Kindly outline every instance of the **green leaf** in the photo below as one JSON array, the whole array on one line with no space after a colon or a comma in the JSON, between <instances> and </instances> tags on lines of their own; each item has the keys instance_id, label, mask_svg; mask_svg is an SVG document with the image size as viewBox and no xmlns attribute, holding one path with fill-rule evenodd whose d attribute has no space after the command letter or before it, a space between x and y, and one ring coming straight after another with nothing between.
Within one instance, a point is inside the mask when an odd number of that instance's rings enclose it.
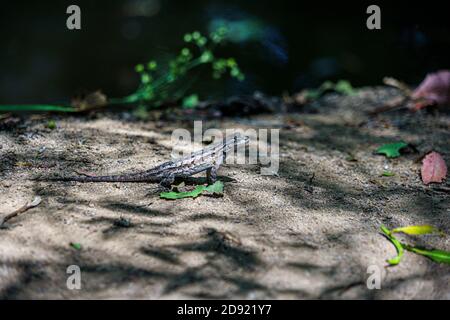
<instances>
[{"instance_id":1,"label":"green leaf","mask_svg":"<svg viewBox=\"0 0 450 320\"><path fill-rule=\"evenodd\" d=\"M450 264L450 252L435 249L429 250L427 250L415 247L405 246L405 249L412 252L425 256L434 261L439 263L443 263Z\"/></svg>"},{"instance_id":2,"label":"green leaf","mask_svg":"<svg viewBox=\"0 0 450 320\"><path fill-rule=\"evenodd\" d=\"M404 249L402 245L391 233L386 227L382 225L380 228L381 230L384 234L391 242L395 247L397 251L397 256L394 258L386 260L390 265L398 265L404 253Z\"/></svg>"},{"instance_id":3,"label":"green leaf","mask_svg":"<svg viewBox=\"0 0 450 320\"><path fill-rule=\"evenodd\" d=\"M189 197L194 198L198 197L206 188L206 186L205 186L199 185L201 186L197 186L194 190L187 192L177 192L173 191L167 192L162 192L160 195L161 198L172 200L180 199Z\"/></svg>"},{"instance_id":4,"label":"green leaf","mask_svg":"<svg viewBox=\"0 0 450 320\"><path fill-rule=\"evenodd\" d=\"M224 183L220 181L216 181L213 185L210 185L206 187L205 191L218 195L223 195Z\"/></svg>"},{"instance_id":5,"label":"green leaf","mask_svg":"<svg viewBox=\"0 0 450 320\"><path fill-rule=\"evenodd\" d=\"M192 109L198 106L199 102L199 100L198 95L194 94L184 98L182 104L183 108L188 109Z\"/></svg>"},{"instance_id":6,"label":"green leaf","mask_svg":"<svg viewBox=\"0 0 450 320\"><path fill-rule=\"evenodd\" d=\"M305 91L305 95L306 99L310 100L314 100L319 98L321 96L327 91L332 90L338 93L345 95L352 95L356 93L355 89L352 86L349 81L345 80L339 80L336 84L330 81L326 81L316 89L309 89Z\"/></svg>"},{"instance_id":7,"label":"green leaf","mask_svg":"<svg viewBox=\"0 0 450 320\"><path fill-rule=\"evenodd\" d=\"M397 250L397 257L386 261L391 265L395 265L399 263L403 254L405 250L424 256L436 262L450 264L450 252L445 251L436 249L427 250L422 248L414 247L399 242L391 233L400 232L411 235L420 235L434 233L438 232L442 234L443 232L433 226L425 225L422 226L411 226L399 228L396 228L391 231L383 226L380 227L385 236L393 243Z\"/></svg>"},{"instance_id":8,"label":"green leaf","mask_svg":"<svg viewBox=\"0 0 450 320\"><path fill-rule=\"evenodd\" d=\"M395 158L400 156L400 150L408 146L408 144L402 141L393 143L387 144L385 144L379 147L376 151L376 153L385 155L389 158Z\"/></svg>"},{"instance_id":9,"label":"green leaf","mask_svg":"<svg viewBox=\"0 0 450 320\"><path fill-rule=\"evenodd\" d=\"M223 193L223 183L220 181L218 181L212 185L208 186L201 185L197 186L194 190L186 192L175 192L177 191L164 192L160 193L160 197L164 199L173 200L175 200L185 198L195 198L197 197L205 191L218 195L222 195Z\"/></svg>"},{"instance_id":10,"label":"green leaf","mask_svg":"<svg viewBox=\"0 0 450 320\"><path fill-rule=\"evenodd\" d=\"M383 175L381 176L390 177L395 175L395 173L389 171L385 171L381 174Z\"/></svg>"},{"instance_id":11,"label":"green leaf","mask_svg":"<svg viewBox=\"0 0 450 320\"><path fill-rule=\"evenodd\" d=\"M305 95L306 99L310 100L314 100L318 99L321 95L322 94L319 90L313 89L309 89L305 91Z\"/></svg>"},{"instance_id":12,"label":"green leaf","mask_svg":"<svg viewBox=\"0 0 450 320\"><path fill-rule=\"evenodd\" d=\"M77 250L81 250L82 247L80 243L75 243L71 242L70 245L71 247Z\"/></svg>"},{"instance_id":13,"label":"green leaf","mask_svg":"<svg viewBox=\"0 0 450 320\"><path fill-rule=\"evenodd\" d=\"M339 93L346 95L354 95L356 92L354 88L352 86L349 81L345 80L339 80L334 87L334 90Z\"/></svg>"},{"instance_id":14,"label":"green leaf","mask_svg":"<svg viewBox=\"0 0 450 320\"><path fill-rule=\"evenodd\" d=\"M334 90L335 88L335 84L333 82L329 81L325 81L319 88L318 91L322 93L328 90Z\"/></svg>"},{"instance_id":15,"label":"green leaf","mask_svg":"<svg viewBox=\"0 0 450 320\"><path fill-rule=\"evenodd\" d=\"M427 234L438 233L442 235L445 235L442 231L437 228L430 225L418 225L414 226L408 226L404 227L396 228L391 231L393 233L404 233L410 235L422 235Z\"/></svg>"}]
</instances>

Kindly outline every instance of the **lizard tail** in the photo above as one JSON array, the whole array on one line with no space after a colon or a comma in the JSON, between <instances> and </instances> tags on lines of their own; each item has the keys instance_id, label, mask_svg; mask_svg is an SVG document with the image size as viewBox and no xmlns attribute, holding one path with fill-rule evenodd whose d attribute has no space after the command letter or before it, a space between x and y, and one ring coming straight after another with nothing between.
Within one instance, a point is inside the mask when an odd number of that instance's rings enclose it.
<instances>
[{"instance_id":1,"label":"lizard tail","mask_svg":"<svg viewBox=\"0 0 450 320\"><path fill-rule=\"evenodd\" d=\"M155 182L157 179L139 175L113 175L109 176L82 176L60 177L46 179L52 181L72 181L85 183L90 182Z\"/></svg>"}]
</instances>

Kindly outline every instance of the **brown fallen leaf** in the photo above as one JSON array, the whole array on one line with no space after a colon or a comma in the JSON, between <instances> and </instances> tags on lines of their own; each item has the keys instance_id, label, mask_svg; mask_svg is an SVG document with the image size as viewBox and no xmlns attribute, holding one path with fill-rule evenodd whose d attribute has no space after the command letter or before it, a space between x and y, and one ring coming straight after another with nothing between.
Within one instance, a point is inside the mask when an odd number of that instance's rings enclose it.
<instances>
[{"instance_id":1,"label":"brown fallen leaf","mask_svg":"<svg viewBox=\"0 0 450 320\"><path fill-rule=\"evenodd\" d=\"M79 96L72 99L71 105L75 108L80 111L83 111L102 107L106 106L108 102L107 96L100 91L98 91L100 90L93 92L83 96Z\"/></svg>"},{"instance_id":2,"label":"brown fallen leaf","mask_svg":"<svg viewBox=\"0 0 450 320\"><path fill-rule=\"evenodd\" d=\"M396 109L402 108L407 104L404 102L407 102L408 98L407 96L400 96L391 99L386 102L383 106L375 108L374 110L370 111L369 110L369 115L377 115L377 114Z\"/></svg>"},{"instance_id":3,"label":"brown fallen leaf","mask_svg":"<svg viewBox=\"0 0 450 320\"><path fill-rule=\"evenodd\" d=\"M3 113L5 114L0 114L0 120L3 120L11 117L13 115L10 113Z\"/></svg>"},{"instance_id":4,"label":"brown fallen leaf","mask_svg":"<svg viewBox=\"0 0 450 320\"><path fill-rule=\"evenodd\" d=\"M437 183L441 183L445 178L447 174L447 167L445 161L439 153L433 151L426 156L425 157L422 162L422 166L421 171L422 181L427 185L433 182Z\"/></svg>"}]
</instances>

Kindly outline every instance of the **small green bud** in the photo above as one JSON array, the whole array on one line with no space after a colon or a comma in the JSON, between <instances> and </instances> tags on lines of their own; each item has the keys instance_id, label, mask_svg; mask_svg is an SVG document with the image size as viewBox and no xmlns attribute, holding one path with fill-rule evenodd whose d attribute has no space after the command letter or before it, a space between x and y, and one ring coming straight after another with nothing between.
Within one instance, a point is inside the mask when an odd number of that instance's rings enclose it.
<instances>
[{"instance_id":1,"label":"small green bud","mask_svg":"<svg viewBox=\"0 0 450 320\"><path fill-rule=\"evenodd\" d=\"M236 68L232 68L230 72L231 76L233 77L237 77L241 74L240 73L239 69Z\"/></svg>"},{"instance_id":2,"label":"small green bud","mask_svg":"<svg viewBox=\"0 0 450 320\"><path fill-rule=\"evenodd\" d=\"M230 58L228 59L227 60L227 66L231 68L236 67L237 65L236 61L234 60L236 59Z\"/></svg>"},{"instance_id":3,"label":"small green bud","mask_svg":"<svg viewBox=\"0 0 450 320\"><path fill-rule=\"evenodd\" d=\"M190 50L187 48L183 48L181 51L181 55L184 56L189 56L190 54Z\"/></svg>"},{"instance_id":4,"label":"small green bud","mask_svg":"<svg viewBox=\"0 0 450 320\"><path fill-rule=\"evenodd\" d=\"M227 27L221 27L217 29L217 31L218 35L223 36L225 36L228 32L228 31Z\"/></svg>"},{"instance_id":5,"label":"small green bud","mask_svg":"<svg viewBox=\"0 0 450 320\"><path fill-rule=\"evenodd\" d=\"M51 130L57 129L56 128L57 126L55 120L49 120L47 123L46 127Z\"/></svg>"},{"instance_id":6,"label":"small green bud","mask_svg":"<svg viewBox=\"0 0 450 320\"><path fill-rule=\"evenodd\" d=\"M192 35L190 34L185 34L184 37L184 41L189 43L190 42L192 41Z\"/></svg>"},{"instance_id":7,"label":"small green bud","mask_svg":"<svg viewBox=\"0 0 450 320\"><path fill-rule=\"evenodd\" d=\"M199 47L203 47L207 42L207 39L204 37L200 37L196 42Z\"/></svg>"},{"instance_id":8,"label":"small green bud","mask_svg":"<svg viewBox=\"0 0 450 320\"><path fill-rule=\"evenodd\" d=\"M148 101L153 99L154 97L154 93L150 86L146 88L149 89L145 91L142 95L142 99Z\"/></svg>"},{"instance_id":9,"label":"small green bud","mask_svg":"<svg viewBox=\"0 0 450 320\"><path fill-rule=\"evenodd\" d=\"M222 38L216 34L215 33L211 35L211 38L214 43L220 43L222 40Z\"/></svg>"},{"instance_id":10,"label":"small green bud","mask_svg":"<svg viewBox=\"0 0 450 320\"><path fill-rule=\"evenodd\" d=\"M139 64L135 66L135 71L139 73L143 72L145 68L144 69L144 65L140 64Z\"/></svg>"},{"instance_id":11,"label":"small green bud","mask_svg":"<svg viewBox=\"0 0 450 320\"><path fill-rule=\"evenodd\" d=\"M152 80L148 73L143 73L141 76L141 81L143 84L147 84Z\"/></svg>"},{"instance_id":12,"label":"small green bud","mask_svg":"<svg viewBox=\"0 0 450 320\"><path fill-rule=\"evenodd\" d=\"M196 31L192 33L192 37L194 40L198 40L201 36L200 32Z\"/></svg>"},{"instance_id":13,"label":"small green bud","mask_svg":"<svg viewBox=\"0 0 450 320\"><path fill-rule=\"evenodd\" d=\"M219 71L224 71L225 67L226 69L226 64L225 60L221 59L219 60L217 60L214 64L213 68Z\"/></svg>"},{"instance_id":14,"label":"small green bud","mask_svg":"<svg viewBox=\"0 0 450 320\"><path fill-rule=\"evenodd\" d=\"M147 66L148 69L151 70L155 70L157 68L157 64L156 61L150 61Z\"/></svg>"},{"instance_id":15,"label":"small green bud","mask_svg":"<svg viewBox=\"0 0 450 320\"><path fill-rule=\"evenodd\" d=\"M211 61L212 61L213 57L213 56L210 50L206 51L201 55L200 60L203 63L207 63Z\"/></svg>"}]
</instances>

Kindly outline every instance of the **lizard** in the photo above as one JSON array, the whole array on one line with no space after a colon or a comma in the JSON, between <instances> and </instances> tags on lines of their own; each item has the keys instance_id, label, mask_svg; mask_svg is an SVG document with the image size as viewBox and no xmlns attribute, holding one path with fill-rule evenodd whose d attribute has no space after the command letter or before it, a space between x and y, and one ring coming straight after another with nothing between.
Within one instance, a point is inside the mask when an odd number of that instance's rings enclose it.
<instances>
[{"instance_id":1,"label":"lizard","mask_svg":"<svg viewBox=\"0 0 450 320\"><path fill-rule=\"evenodd\" d=\"M163 163L148 170L136 173L99 176L81 176L59 177L49 179L55 181L95 182L158 182L164 187L169 188L174 181L178 178L182 179L206 171L207 183L212 185L217 179L217 171L224 160L227 152L234 149L235 146L248 143L249 137L237 133L228 137L221 142L207 147L184 157Z\"/></svg>"}]
</instances>

